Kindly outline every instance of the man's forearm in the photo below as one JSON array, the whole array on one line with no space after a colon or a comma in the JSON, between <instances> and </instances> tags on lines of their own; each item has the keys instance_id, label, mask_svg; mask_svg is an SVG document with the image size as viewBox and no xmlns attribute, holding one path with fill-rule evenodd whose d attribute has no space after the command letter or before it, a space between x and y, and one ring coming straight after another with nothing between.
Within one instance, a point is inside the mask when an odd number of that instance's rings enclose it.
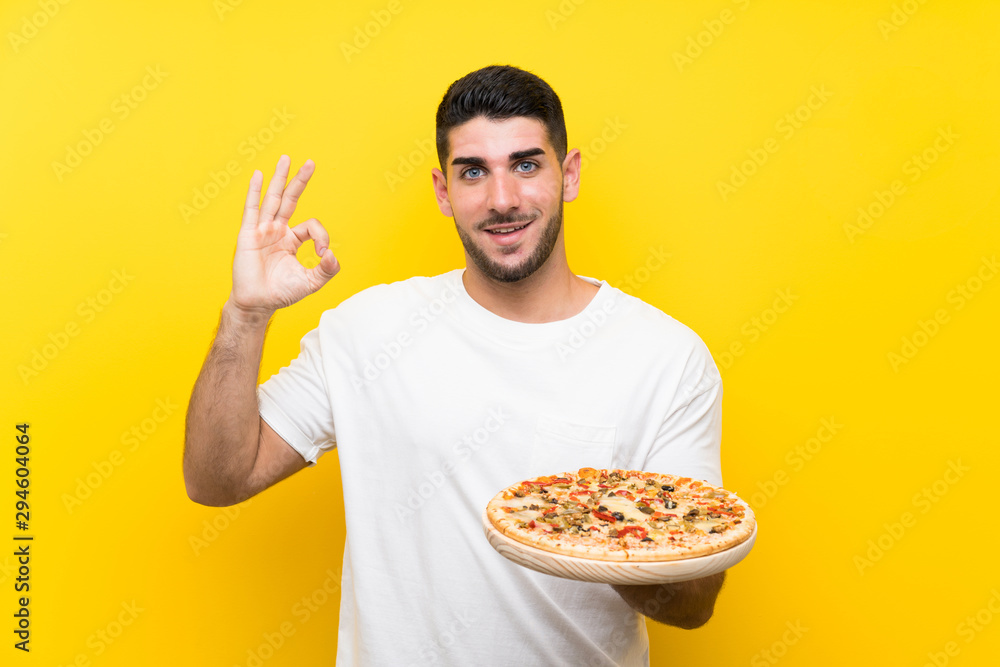
<instances>
[{"instance_id":1,"label":"man's forearm","mask_svg":"<svg viewBox=\"0 0 1000 667\"><path fill-rule=\"evenodd\" d=\"M672 584L641 586L629 586L613 585L612 588L635 610L656 621L685 629L693 629L703 625L712 617L715 602L723 584L725 572L694 580Z\"/></svg>"},{"instance_id":2,"label":"man's forearm","mask_svg":"<svg viewBox=\"0 0 1000 667\"><path fill-rule=\"evenodd\" d=\"M191 500L208 505L229 505L242 500L243 488L254 466L258 447L260 422L256 392L262 349L269 318L263 315L246 315L227 302L223 308L215 338L194 387L187 414L183 467L186 487Z\"/></svg>"}]
</instances>

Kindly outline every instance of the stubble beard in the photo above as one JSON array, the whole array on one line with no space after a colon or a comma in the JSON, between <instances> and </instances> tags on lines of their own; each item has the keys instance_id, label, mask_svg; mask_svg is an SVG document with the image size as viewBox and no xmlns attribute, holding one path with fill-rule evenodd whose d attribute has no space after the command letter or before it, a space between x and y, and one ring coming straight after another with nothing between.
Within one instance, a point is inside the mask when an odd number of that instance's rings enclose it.
<instances>
[{"instance_id":1,"label":"stubble beard","mask_svg":"<svg viewBox=\"0 0 1000 667\"><path fill-rule=\"evenodd\" d=\"M456 224L456 229L467 254L475 265L486 277L502 283L514 283L529 277L544 265L553 251L558 240L563 218L563 204L560 200L558 211L547 220L534 250L518 264L509 265L494 260L467 234ZM514 215L508 216L498 215L477 224L476 229L498 224L522 222L526 220L524 215Z\"/></svg>"}]
</instances>

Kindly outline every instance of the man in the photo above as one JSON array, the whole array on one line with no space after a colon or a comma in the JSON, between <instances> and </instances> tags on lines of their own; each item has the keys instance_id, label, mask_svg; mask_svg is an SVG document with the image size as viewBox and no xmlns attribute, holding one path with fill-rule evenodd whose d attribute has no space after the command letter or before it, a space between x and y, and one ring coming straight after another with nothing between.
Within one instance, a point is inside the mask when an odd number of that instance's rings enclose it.
<instances>
[{"instance_id":1,"label":"man","mask_svg":"<svg viewBox=\"0 0 1000 667\"><path fill-rule=\"evenodd\" d=\"M493 66L472 73L451 84L437 112L439 167L431 175L441 213L452 218L465 249L466 269L367 289L322 315L318 328L304 336L300 356L257 389L256 382L265 330L272 313L318 290L340 270L324 227L314 218L290 228L288 222L315 166L308 160L286 187L290 160L282 155L262 201L260 171L251 180L233 264L233 284L213 345L193 391L188 416L184 471L189 497L202 504L225 505L240 502L305 467L336 446L340 456L347 527L338 649L340 664L569 665L648 664L648 642L641 614L684 628L698 627L710 618L723 575L666 586L611 586L558 579L522 568L495 553L482 534L481 517L487 501L502 488L525 478L583 467L645 469L691 476L721 485L719 457L721 386L718 371L699 337L667 315L607 284L571 273L565 256L562 204L576 199L580 178L580 151L568 149L559 98L543 80L517 68ZM322 261L309 271L295 260L296 248L311 238Z\"/></svg>"}]
</instances>

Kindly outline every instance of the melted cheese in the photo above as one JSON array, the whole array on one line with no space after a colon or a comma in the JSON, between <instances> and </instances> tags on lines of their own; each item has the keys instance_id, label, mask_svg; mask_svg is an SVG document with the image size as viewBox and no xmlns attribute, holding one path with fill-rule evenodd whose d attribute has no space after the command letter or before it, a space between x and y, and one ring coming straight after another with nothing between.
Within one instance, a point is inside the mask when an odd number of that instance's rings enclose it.
<instances>
[{"instance_id":1,"label":"melted cheese","mask_svg":"<svg viewBox=\"0 0 1000 667\"><path fill-rule=\"evenodd\" d=\"M617 511L624 515L628 519L630 518L641 524L645 524L649 517L639 510L634 501L624 497L616 496L611 496L603 499L599 502L609 509L609 513Z\"/></svg>"},{"instance_id":2,"label":"melted cheese","mask_svg":"<svg viewBox=\"0 0 1000 667\"><path fill-rule=\"evenodd\" d=\"M608 526L620 529L629 525L648 527L648 536L659 542L670 538L670 531L683 531L673 537L677 543L683 543L685 537L698 533L708 534L715 526L728 524L728 518L709 519L707 515L709 511L705 505L699 505L694 499L686 500L678 494L672 498L678 505L672 509L666 509L662 500L647 493L647 487L643 486L627 490L635 496L634 500L621 496L611 496L606 494L614 489L601 489L593 482L592 488L584 489L574 484L569 488L550 488L549 493L563 501L570 492L586 491L602 494L598 501L593 503L587 495L578 500L594 509L602 505L607 509L606 514L619 513L626 518ZM513 497L503 500L502 505L516 510L508 515L513 519L527 523L533 520L543 519L543 510L553 507L560 508L556 515L564 516L568 513L561 505L547 502L532 494L528 494L521 498ZM675 515L674 519L653 520L636 505L636 501L644 501L657 512ZM720 503L730 504L724 494L714 493L713 497L703 499L713 505ZM685 521L684 517L692 508L698 508L700 513L694 521ZM603 520L587 517L582 525L605 525ZM653 527L652 523L661 524L661 528ZM538 509L527 509L531 505L536 505ZM616 488L627 488L613 484Z\"/></svg>"}]
</instances>

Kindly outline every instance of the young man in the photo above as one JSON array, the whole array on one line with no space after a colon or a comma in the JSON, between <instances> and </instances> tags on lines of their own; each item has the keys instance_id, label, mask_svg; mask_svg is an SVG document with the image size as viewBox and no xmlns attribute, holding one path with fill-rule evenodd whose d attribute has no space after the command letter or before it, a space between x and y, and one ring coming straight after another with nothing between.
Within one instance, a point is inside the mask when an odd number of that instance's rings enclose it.
<instances>
[{"instance_id":1,"label":"young man","mask_svg":"<svg viewBox=\"0 0 1000 667\"><path fill-rule=\"evenodd\" d=\"M688 629L710 618L723 575L675 585L634 587L581 583L539 574L509 562L494 551L482 534L481 513L495 492L525 478L584 467L655 470L721 483L719 453L722 383L706 347L694 333L658 310L606 284L569 271L563 239L563 203L576 199L580 180L580 152L568 149L559 98L541 78L512 67L486 67L451 84L437 112L439 169L433 169L434 190L441 212L453 219L466 253L466 269L369 288L323 314L318 327L303 338L300 356L258 388L256 381L266 326L273 312L318 290L340 270L324 227L314 218L289 228L289 220L315 166L308 160L286 187L290 160L282 155L261 203L262 173L252 175L233 267L233 285L210 353L194 388L188 414L184 472L189 496L199 504L226 505L240 502L309 465L336 446L340 456L347 528L337 663L374 665L445 664L647 665L648 643L641 614ZM322 261L309 271L296 261L295 250L312 238Z\"/></svg>"}]
</instances>

